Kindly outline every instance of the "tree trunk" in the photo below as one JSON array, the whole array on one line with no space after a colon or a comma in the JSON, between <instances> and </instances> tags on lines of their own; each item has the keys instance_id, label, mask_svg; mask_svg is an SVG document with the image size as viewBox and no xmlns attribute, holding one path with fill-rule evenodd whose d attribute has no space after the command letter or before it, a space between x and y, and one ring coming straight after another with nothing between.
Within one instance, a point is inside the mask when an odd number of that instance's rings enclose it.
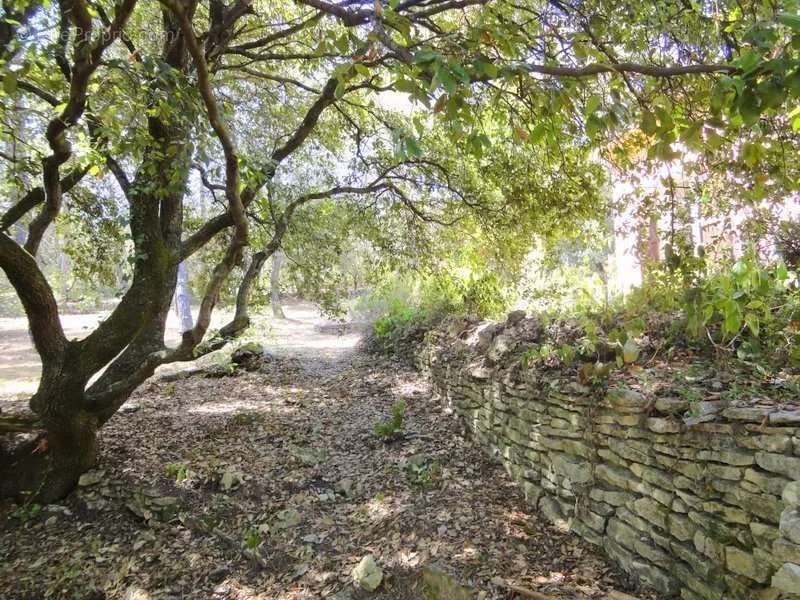
<instances>
[{"instance_id":1,"label":"tree trunk","mask_svg":"<svg viewBox=\"0 0 800 600\"><path fill-rule=\"evenodd\" d=\"M235 315L232 321L220 329L220 334L224 337L234 337L238 335L250 325L249 308L249 296L253 283L257 280L264 263L269 256L266 251L261 251L254 254L238 288L237 294Z\"/></svg>"},{"instance_id":2,"label":"tree trunk","mask_svg":"<svg viewBox=\"0 0 800 600\"><path fill-rule=\"evenodd\" d=\"M181 333L191 330L193 326L193 321L191 309L191 293L188 284L188 272L186 266L185 261L180 261L178 268L176 288L174 301L177 313L181 323Z\"/></svg>"},{"instance_id":3,"label":"tree trunk","mask_svg":"<svg viewBox=\"0 0 800 600\"><path fill-rule=\"evenodd\" d=\"M46 503L60 500L75 487L82 473L94 466L96 458L96 432L99 424L96 416L83 410L74 414L50 420L46 423L47 431L9 450L0 449L0 497L15 497L21 501ZM53 409L60 398L54 394L42 402Z\"/></svg>"},{"instance_id":4,"label":"tree trunk","mask_svg":"<svg viewBox=\"0 0 800 600\"><path fill-rule=\"evenodd\" d=\"M280 319L286 319L281 303L279 284L281 269L285 261L286 257L283 251L279 249L273 254L270 283L271 287L270 294L270 299L274 317Z\"/></svg>"}]
</instances>

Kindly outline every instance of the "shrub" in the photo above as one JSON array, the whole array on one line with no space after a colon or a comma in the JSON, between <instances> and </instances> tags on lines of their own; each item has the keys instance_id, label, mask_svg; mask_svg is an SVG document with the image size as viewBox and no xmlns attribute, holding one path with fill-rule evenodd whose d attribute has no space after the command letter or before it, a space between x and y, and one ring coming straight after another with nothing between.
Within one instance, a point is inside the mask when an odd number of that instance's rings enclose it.
<instances>
[{"instance_id":1,"label":"shrub","mask_svg":"<svg viewBox=\"0 0 800 600\"><path fill-rule=\"evenodd\" d=\"M784 261L793 269L800 269L800 221L794 220L781 223L776 234L776 243L777 249Z\"/></svg>"},{"instance_id":2,"label":"shrub","mask_svg":"<svg viewBox=\"0 0 800 600\"><path fill-rule=\"evenodd\" d=\"M402 434L406 404L404 401L401 400L394 403L391 412L391 418L387 421L382 421L374 425L373 431L376 436L382 439L387 440L397 437Z\"/></svg>"},{"instance_id":3,"label":"shrub","mask_svg":"<svg viewBox=\"0 0 800 600\"><path fill-rule=\"evenodd\" d=\"M663 349L680 347L699 352L712 351L719 356L734 356L741 360L762 365L800 367L800 295L794 274L780 261L765 265L752 249L738 260L719 266L710 273L703 257L668 256L667 269L650 271L647 283L624 300L604 311L584 311L569 319L564 315L554 318L555 323L577 322L581 333L568 341L575 351L569 352L563 343L553 338L523 355L523 365L557 355L564 363L573 358L608 361L615 357L618 366L635 362L644 356L640 343Z\"/></svg>"},{"instance_id":4,"label":"shrub","mask_svg":"<svg viewBox=\"0 0 800 600\"><path fill-rule=\"evenodd\" d=\"M443 473L442 465L437 461L431 461L430 458L424 455L419 454L410 457L405 467L406 476L408 483L412 486L422 488L429 488L442 479Z\"/></svg>"},{"instance_id":5,"label":"shrub","mask_svg":"<svg viewBox=\"0 0 800 600\"><path fill-rule=\"evenodd\" d=\"M770 357L790 362L794 366L800 366L799 336L797 325L800 315L800 294L792 283L795 278L781 261L768 267L760 264L753 251L748 253L729 268L722 270L686 290L684 301L687 333L697 341L706 337L714 347L735 350L740 359L766 359Z\"/></svg>"}]
</instances>

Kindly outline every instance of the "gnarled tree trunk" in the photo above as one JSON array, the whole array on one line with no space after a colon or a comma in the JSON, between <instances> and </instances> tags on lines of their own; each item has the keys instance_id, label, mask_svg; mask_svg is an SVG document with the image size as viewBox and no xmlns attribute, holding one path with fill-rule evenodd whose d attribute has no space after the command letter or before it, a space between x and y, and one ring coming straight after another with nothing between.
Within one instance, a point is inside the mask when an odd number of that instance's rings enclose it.
<instances>
[{"instance_id":1,"label":"gnarled tree trunk","mask_svg":"<svg viewBox=\"0 0 800 600\"><path fill-rule=\"evenodd\" d=\"M29 191L0 217L0 266L15 289L26 312L34 344L43 364L39 388L29 403L32 414L10 419L0 415L0 433L22 432L25 438L13 437L14 446L0 444L0 496L19 496L45 503L65 496L96 459L97 429L110 419L135 389L163 363L195 359L222 286L240 260L247 241L246 208L275 173L278 164L298 149L312 132L323 110L334 102L338 80L331 76L293 133L275 149L263 166L252 170L246 186L239 185L239 156L215 102L207 60L217 56L238 29L236 21L253 10L251 1L215 2L208 34L198 39L191 23L198 0L162 0L163 52L158 59L183 76L195 78L209 123L224 151L227 210L183 238L183 203L194 146L192 129L198 115L165 113L159 109L147 112L146 144L135 156L139 163L132 181L113 155L98 118L85 115L90 136L128 202L134 265L131 285L111 314L83 340L66 339L53 292L34 258L43 235L60 213L63 193L78 184L90 167L81 165L62 176L59 170L72 156L68 130L79 122L87 106L93 72L103 63L102 51L118 38L137 0L120 0L112 20L105 18L102 31L92 31L99 17L87 9L85 2L57 3L62 13L60 39L74 39L73 65L62 55L57 67L68 77L68 103L39 89L36 94L60 112L46 127L50 153L42 162L42 185ZM215 266L194 326L184 333L179 347L167 348L164 341L165 325L176 284L179 264L227 229L232 232L224 258ZM266 259L277 249L296 204L292 204L278 220L272 241L251 265L252 273L243 279L236 310L239 321L249 323L247 303L250 287ZM175 86L186 84L182 77L147 78L148 101L157 108L165 97L187 96ZM24 247L5 232L40 205L39 212L31 221ZM15 29L0 27L0 58ZM131 62L141 60L139 52L129 46ZM90 385L93 375L103 374Z\"/></svg>"},{"instance_id":2,"label":"gnarled tree trunk","mask_svg":"<svg viewBox=\"0 0 800 600\"><path fill-rule=\"evenodd\" d=\"M239 334L249 327L251 321L249 314L249 298L252 287L260 274L262 268L268 256L264 250L253 254L246 270L240 283L237 293L235 312L232 321L222 328L220 332L223 337L232 337Z\"/></svg>"},{"instance_id":3,"label":"gnarled tree trunk","mask_svg":"<svg viewBox=\"0 0 800 600\"><path fill-rule=\"evenodd\" d=\"M78 411L72 414L45 420L46 431L9 450L0 449L0 497L16 497L23 500L44 503L55 501L62 498L74 488L81 474L94 465L96 458L96 433L99 426L98 416L85 411ZM52 409L59 405L59 397L54 395L43 400L43 404Z\"/></svg>"}]
</instances>

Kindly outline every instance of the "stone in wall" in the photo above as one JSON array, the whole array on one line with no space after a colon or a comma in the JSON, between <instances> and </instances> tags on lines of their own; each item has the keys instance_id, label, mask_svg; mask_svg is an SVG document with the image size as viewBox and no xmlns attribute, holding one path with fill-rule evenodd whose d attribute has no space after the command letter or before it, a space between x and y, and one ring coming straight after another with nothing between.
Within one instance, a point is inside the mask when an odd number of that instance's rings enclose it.
<instances>
[{"instance_id":1,"label":"stone in wall","mask_svg":"<svg viewBox=\"0 0 800 600\"><path fill-rule=\"evenodd\" d=\"M800 598L800 408L732 405L715 399L691 403L673 395L655 396L617 384L604 392L580 384L572 373L552 369L542 372L522 368L519 355L530 342L539 340L543 332L538 321L515 312L507 322L470 326L472 332L432 332L416 361L482 446L497 457L519 483L529 504L560 528L569 529L600 548L633 577L667 597L710 600L748 598Z\"/></svg>"}]
</instances>

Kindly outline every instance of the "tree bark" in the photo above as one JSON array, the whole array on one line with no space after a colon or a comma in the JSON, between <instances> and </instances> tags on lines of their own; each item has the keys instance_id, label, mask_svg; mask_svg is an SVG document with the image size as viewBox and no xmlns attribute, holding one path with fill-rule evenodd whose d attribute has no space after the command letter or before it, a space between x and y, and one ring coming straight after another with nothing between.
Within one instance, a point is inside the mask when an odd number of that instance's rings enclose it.
<instances>
[{"instance_id":1,"label":"tree bark","mask_svg":"<svg viewBox=\"0 0 800 600\"><path fill-rule=\"evenodd\" d=\"M89 412L81 411L62 418L50 419L46 433L33 438L6 452L0 447L0 497L14 497L27 502L47 503L61 499L75 487L82 473L94 466L96 458L96 432L99 425L97 418ZM57 394L51 394L48 398L40 400L44 408L55 409L60 400Z\"/></svg>"},{"instance_id":2,"label":"tree bark","mask_svg":"<svg viewBox=\"0 0 800 600\"><path fill-rule=\"evenodd\" d=\"M185 262L182 260L178 267L176 290L174 300L177 314L180 320L182 333L193 328L193 321L191 309L191 294L188 283L188 272Z\"/></svg>"},{"instance_id":3,"label":"tree bark","mask_svg":"<svg viewBox=\"0 0 800 600\"><path fill-rule=\"evenodd\" d=\"M220 332L223 337L235 337L249 327L251 321L249 314L249 300L250 294L253 284L257 279L266 260L269 256L266 251L261 251L253 254L247 269L244 274L239 286L237 293L236 306L234 317L231 322L221 328Z\"/></svg>"}]
</instances>

